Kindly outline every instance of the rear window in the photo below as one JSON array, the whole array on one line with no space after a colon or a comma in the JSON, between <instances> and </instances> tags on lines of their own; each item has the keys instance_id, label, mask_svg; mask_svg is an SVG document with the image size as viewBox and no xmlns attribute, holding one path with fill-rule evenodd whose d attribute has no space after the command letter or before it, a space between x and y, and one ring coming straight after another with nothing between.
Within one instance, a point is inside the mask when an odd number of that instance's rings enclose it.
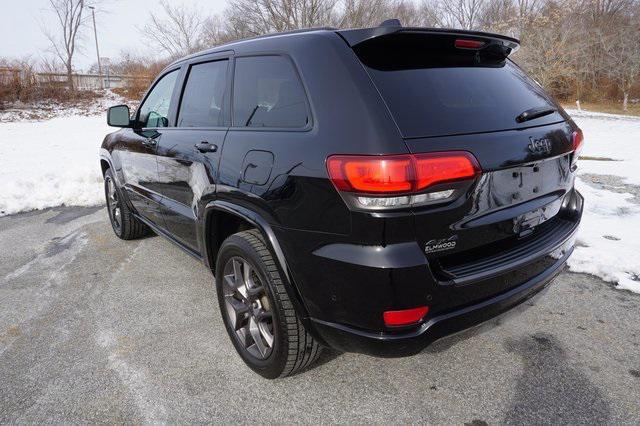
<instances>
[{"instance_id":1,"label":"rear window","mask_svg":"<svg viewBox=\"0 0 640 426\"><path fill-rule=\"evenodd\" d=\"M533 108L547 106L555 107L554 103L539 85L508 60L484 57L473 50L457 49L453 47L455 39L447 35L400 34L377 38L357 45L354 50L367 69L405 137L422 137L485 132L522 128L562 121L563 117L558 112L523 123L517 123L515 118L524 111Z\"/></svg>"}]
</instances>

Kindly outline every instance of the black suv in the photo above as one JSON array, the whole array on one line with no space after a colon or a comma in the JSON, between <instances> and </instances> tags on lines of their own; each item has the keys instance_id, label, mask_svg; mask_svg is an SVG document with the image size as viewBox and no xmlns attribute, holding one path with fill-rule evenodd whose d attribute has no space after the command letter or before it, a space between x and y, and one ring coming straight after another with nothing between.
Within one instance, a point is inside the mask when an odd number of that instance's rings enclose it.
<instances>
[{"instance_id":1,"label":"black suv","mask_svg":"<svg viewBox=\"0 0 640 426\"><path fill-rule=\"evenodd\" d=\"M247 365L266 378L282 377L303 369L317 358L322 346L380 356L399 356L417 353L435 339L478 323L515 306L545 287L563 268L571 252L584 201L573 185L582 132L542 88L507 57L518 48L518 39L480 32L404 27L393 21L376 28L345 30L323 28L271 35L232 43L186 57L168 66L157 78L132 117L124 104L109 109L108 124L124 128L105 137L100 154L108 208L114 231L122 239L133 239L153 230L204 262L214 273L221 313L233 344Z\"/></svg>"}]
</instances>

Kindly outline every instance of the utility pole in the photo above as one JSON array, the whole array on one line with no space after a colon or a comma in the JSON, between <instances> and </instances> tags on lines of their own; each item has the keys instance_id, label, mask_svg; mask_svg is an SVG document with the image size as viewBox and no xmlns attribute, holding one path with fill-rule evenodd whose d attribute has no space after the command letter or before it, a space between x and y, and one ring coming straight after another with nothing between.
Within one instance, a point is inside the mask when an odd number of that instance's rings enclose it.
<instances>
[{"instance_id":1,"label":"utility pole","mask_svg":"<svg viewBox=\"0 0 640 426\"><path fill-rule=\"evenodd\" d=\"M100 83L100 88L102 89L104 88L104 84L102 76L102 71L100 58L99 51L97 33L95 17L95 7L93 6L88 6L89 10L90 8L92 12L92 17L94 30L94 34L96 47L97 60L98 66L98 71Z\"/></svg>"}]
</instances>

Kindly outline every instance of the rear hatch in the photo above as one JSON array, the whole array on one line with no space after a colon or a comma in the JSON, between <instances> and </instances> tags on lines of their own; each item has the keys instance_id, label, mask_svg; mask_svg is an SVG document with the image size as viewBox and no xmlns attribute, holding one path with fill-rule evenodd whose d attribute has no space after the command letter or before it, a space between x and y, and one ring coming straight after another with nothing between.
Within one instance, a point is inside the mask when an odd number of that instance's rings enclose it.
<instances>
[{"instance_id":1,"label":"rear hatch","mask_svg":"<svg viewBox=\"0 0 640 426\"><path fill-rule=\"evenodd\" d=\"M359 58L380 93L411 153L450 151L466 151L475 155L483 173L454 198L434 205L414 207L415 231L418 243L423 247L437 278L444 284L464 285L498 276L523 265L523 260L531 261L532 250L573 229L572 219L563 217L562 208L571 201L573 184L573 132L577 129L564 112L539 85L507 58L517 46L516 40L489 34L430 30L382 28L382 35L367 36L353 33L343 35ZM526 277L520 273L519 278L486 287L486 291L460 292L458 304L489 295L523 281Z\"/></svg>"}]
</instances>

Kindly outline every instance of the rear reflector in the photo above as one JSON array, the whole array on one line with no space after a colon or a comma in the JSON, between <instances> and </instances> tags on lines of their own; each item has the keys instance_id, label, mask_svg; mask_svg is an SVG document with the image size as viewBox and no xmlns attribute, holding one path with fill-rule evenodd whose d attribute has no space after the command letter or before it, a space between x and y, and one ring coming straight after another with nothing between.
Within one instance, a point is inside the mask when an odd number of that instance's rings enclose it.
<instances>
[{"instance_id":1,"label":"rear reflector","mask_svg":"<svg viewBox=\"0 0 640 426\"><path fill-rule=\"evenodd\" d=\"M387 311L383 313L384 322L386 326L398 326L409 325L414 324L418 322L428 313L429 307L424 305L423 307L419 307L405 310L391 311Z\"/></svg>"},{"instance_id":2,"label":"rear reflector","mask_svg":"<svg viewBox=\"0 0 640 426\"><path fill-rule=\"evenodd\" d=\"M332 156L327 159L327 167L330 178L339 191L367 194L406 194L420 192L434 185L438 184L475 178L480 172L480 168L475 158L471 153L464 151L451 151L434 153L381 156L363 156L341 155Z\"/></svg>"},{"instance_id":3,"label":"rear reflector","mask_svg":"<svg viewBox=\"0 0 640 426\"><path fill-rule=\"evenodd\" d=\"M464 39L456 39L455 42L455 47L457 48L468 49L480 49L483 45L484 47L485 42L476 40Z\"/></svg>"}]
</instances>

